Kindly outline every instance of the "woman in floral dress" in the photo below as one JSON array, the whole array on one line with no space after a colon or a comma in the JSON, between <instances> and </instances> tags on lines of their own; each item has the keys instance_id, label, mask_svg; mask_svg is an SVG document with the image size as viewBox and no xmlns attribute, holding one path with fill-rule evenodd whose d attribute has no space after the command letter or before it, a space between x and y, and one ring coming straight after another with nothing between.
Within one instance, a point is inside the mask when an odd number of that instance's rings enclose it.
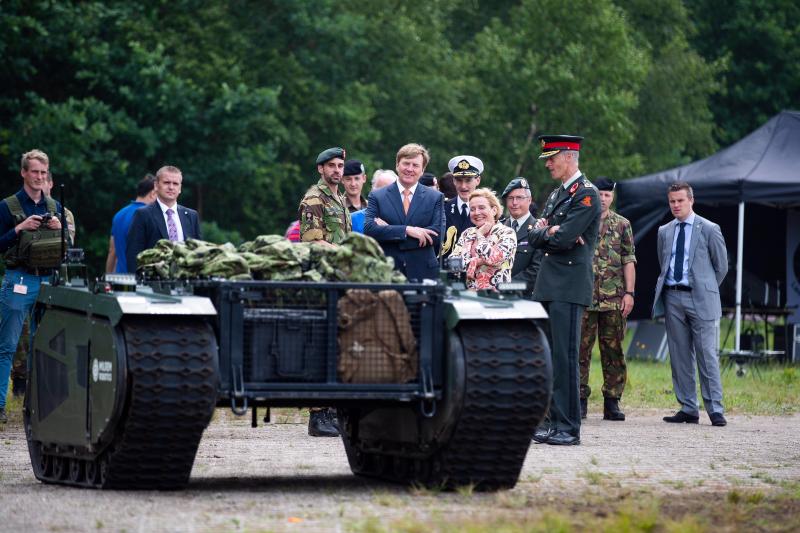
<instances>
[{"instance_id":1,"label":"woman in floral dress","mask_svg":"<svg viewBox=\"0 0 800 533\"><path fill-rule=\"evenodd\" d=\"M502 212L502 206L493 192L487 188L481 188L474 191L469 198L470 219L474 225L462 233L453 251L452 256L460 256L466 268L466 286L470 290L495 289L499 283L510 281L517 244L516 234L513 229L498 222Z\"/></svg>"}]
</instances>

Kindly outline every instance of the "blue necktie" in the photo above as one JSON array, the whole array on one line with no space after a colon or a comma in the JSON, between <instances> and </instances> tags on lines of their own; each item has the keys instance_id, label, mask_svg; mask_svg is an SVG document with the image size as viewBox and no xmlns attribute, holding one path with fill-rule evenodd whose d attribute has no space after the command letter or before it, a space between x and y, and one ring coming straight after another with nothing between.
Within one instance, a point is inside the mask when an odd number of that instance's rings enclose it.
<instances>
[{"instance_id":1,"label":"blue necktie","mask_svg":"<svg viewBox=\"0 0 800 533\"><path fill-rule=\"evenodd\" d=\"M674 273L673 277L676 283L680 283L683 277L684 248L685 246L685 232L684 227L686 223L682 221L679 225L679 231L676 244L676 248L674 268Z\"/></svg>"}]
</instances>

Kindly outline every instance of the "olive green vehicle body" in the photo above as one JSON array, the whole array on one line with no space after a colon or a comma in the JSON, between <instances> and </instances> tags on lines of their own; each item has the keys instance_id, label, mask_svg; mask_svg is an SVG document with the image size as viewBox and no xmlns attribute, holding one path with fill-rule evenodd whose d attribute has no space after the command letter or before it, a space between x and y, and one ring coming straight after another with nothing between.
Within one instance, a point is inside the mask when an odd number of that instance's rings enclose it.
<instances>
[{"instance_id":1,"label":"olive green vehicle body","mask_svg":"<svg viewBox=\"0 0 800 533\"><path fill-rule=\"evenodd\" d=\"M489 295L454 289L444 284L377 285L337 283L238 282L199 280L119 287L101 283L89 289L85 283L42 285L36 309L37 328L34 339L24 419L34 473L43 482L96 488L175 489L187 484L198 443L216 407L229 407L242 416L250 409L253 426L258 425L258 408L269 418L270 406L330 406L338 409L343 441L353 473L403 482L450 488L468 484L490 491L515 485L533 432L547 410L551 391L550 351L542 329L548 317L541 304L501 293ZM408 306L419 352L419 376L409 383L341 383L337 376L337 300L350 289L397 290ZM302 358L301 373L280 373L281 364L293 365L296 357ZM308 353L319 353L319 360L309 359Z\"/></svg>"}]
</instances>

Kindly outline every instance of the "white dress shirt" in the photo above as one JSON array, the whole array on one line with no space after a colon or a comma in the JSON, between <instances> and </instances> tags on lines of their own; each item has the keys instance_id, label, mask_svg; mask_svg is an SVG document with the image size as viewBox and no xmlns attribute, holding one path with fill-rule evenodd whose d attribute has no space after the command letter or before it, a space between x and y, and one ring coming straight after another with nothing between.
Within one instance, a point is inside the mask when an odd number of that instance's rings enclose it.
<instances>
[{"instance_id":1,"label":"white dress shirt","mask_svg":"<svg viewBox=\"0 0 800 533\"><path fill-rule=\"evenodd\" d=\"M178 242L182 242L185 240L180 219L178 215L178 205L177 203L173 206L171 208L165 205L161 200L157 198L156 200L158 204L161 209L165 224L169 228L168 220L167 209L172 209L173 213L173 219L177 229Z\"/></svg>"}]
</instances>

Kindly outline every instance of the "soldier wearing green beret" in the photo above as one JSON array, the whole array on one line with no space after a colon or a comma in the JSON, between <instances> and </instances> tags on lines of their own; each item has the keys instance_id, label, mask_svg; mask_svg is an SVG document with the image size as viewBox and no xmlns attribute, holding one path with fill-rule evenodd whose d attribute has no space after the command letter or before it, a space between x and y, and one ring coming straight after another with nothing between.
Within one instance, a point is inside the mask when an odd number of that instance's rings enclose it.
<instances>
[{"instance_id":1,"label":"soldier wearing green beret","mask_svg":"<svg viewBox=\"0 0 800 533\"><path fill-rule=\"evenodd\" d=\"M534 289L533 297L544 304L549 314L552 352L553 392L549 412L549 421L535 431L534 441L555 445L575 445L580 444L579 348L581 320L584 308L590 305L593 284L592 263L599 228L600 204L596 189L579 169L579 151L583 137L562 135L539 136L542 147L541 159L545 159L545 165L552 177L561 183L548 197L542 215L529 233L529 239L533 247L541 249L544 253Z\"/></svg>"},{"instance_id":2,"label":"soldier wearing green beret","mask_svg":"<svg viewBox=\"0 0 800 533\"><path fill-rule=\"evenodd\" d=\"M338 187L343 178L346 154L344 148L334 147L323 151L317 156L316 165L320 177L319 181L308 189L299 206L300 238L302 242L313 242L327 246L339 245L353 228L345 194L340 194ZM308 432L311 437L339 437L338 422L332 410L314 407L310 409Z\"/></svg>"},{"instance_id":3,"label":"soldier wearing green beret","mask_svg":"<svg viewBox=\"0 0 800 533\"><path fill-rule=\"evenodd\" d=\"M594 183L598 191L601 207L599 237L593 260L593 269L595 276L591 305L584 312L581 329L580 368L581 387L580 392L582 418L586 418L588 397L591 393L588 381L593 346L597 336L600 347L600 355L603 373L604 420L625 421L625 416L619 407L619 401L623 393L627 378L626 364L622 344L626 327L626 319L633 307L634 301L635 271L636 258L632 230L628 220L610 209L614 196L615 183L601 176Z\"/></svg>"},{"instance_id":4,"label":"soldier wearing green beret","mask_svg":"<svg viewBox=\"0 0 800 533\"><path fill-rule=\"evenodd\" d=\"M527 286L525 293L526 297L532 297L533 289L543 254L542 250L534 248L530 244L528 236L536 221L531 214L530 209L532 201L531 191L528 181L522 177L517 177L508 184L502 194L502 198L507 208L509 216L501 222L510 227L517 233L517 247L512 272L512 281L519 282L525 282Z\"/></svg>"},{"instance_id":5,"label":"soldier wearing green beret","mask_svg":"<svg viewBox=\"0 0 800 533\"><path fill-rule=\"evenodd\" d=\"M351 219L346 204L346 196L339 193L339 184L342 180L344 168L345 150L338 147L327 149L319 154L316 161L317 170L320 175L319 181L308 189L299 206L300 234L301 240L305 242L314 242L328 246L341 243L344 238L352 229Z\"/></svg>"}]
</instances>

